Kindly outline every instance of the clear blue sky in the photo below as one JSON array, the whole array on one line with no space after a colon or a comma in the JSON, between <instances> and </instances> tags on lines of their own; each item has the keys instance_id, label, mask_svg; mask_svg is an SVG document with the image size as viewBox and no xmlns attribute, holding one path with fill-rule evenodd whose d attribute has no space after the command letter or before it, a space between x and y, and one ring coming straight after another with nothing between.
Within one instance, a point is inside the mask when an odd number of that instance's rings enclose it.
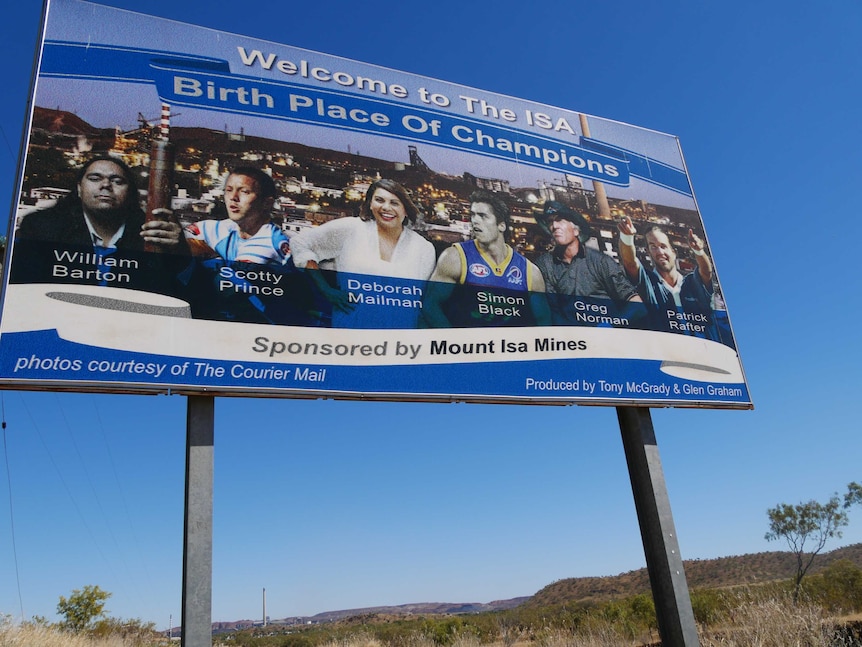
<instances>
[{"instance_id":1,"label":"clear blue sky","mask_svg":"<svg viewBox=\"0 0 862 647\"><path fill-rule=\"evenodd\" d=\"M767 507L827 496L862 478L862 437L856 405L860 383L858 265L862 76L862 4L846 0L818 5L803 2L723 3L671 1L654 6L639 2L605 3L557 0L536 4L508 1L492 4L445 0L432 4L385 0L363 7L345 0L302 4L277 1L188 3L149 0L147 13L353 58L679 135L718 267L756 411L654 410L653 415L683 558L708 558L785 548L764 540ZM216 406L213 618L223 620L260 617L263 586L272 618L347 608L429 601L482 602L530 594L558 578L621 573L645 563L614 409L219 399ZM112 615L179 624L181 583L185 402L184 398L5 392L1 399L8 424L0 488L0 613L54 616L57 598L88 583L113 592L107 608ZM37 2L21 2L6 10L0 29L4 70L0 123L0 204L10 205L39 17ZM856 509L844 537L829 548L862 541L862 510ZM137 10L141 2L105 0L108 5Z\"/></svg>"}]
</instances>

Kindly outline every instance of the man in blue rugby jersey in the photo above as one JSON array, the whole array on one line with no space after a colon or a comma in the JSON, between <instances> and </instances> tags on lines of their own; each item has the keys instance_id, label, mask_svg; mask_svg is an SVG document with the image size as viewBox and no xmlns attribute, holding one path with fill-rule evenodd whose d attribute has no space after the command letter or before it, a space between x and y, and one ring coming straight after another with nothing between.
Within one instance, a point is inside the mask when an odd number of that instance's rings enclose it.
<instances>
[{"instance_id":1,"label":"man in blue rugby jersey","mask_svg":"<svg viewBox=\"0 0 862 647\"><path fill-rule=\"evenodd\" d=\"M229 262L237 261L250 263L283 265L289 257L289 240L282 231L271 223L270 213L276 197L276 187L271 177L258 168L244 166L233 169L225 182L224 196L228 219L222 220L205 220L186 227L185 232L194 253L198 255L202 245L211 249L222 259Z\"/></svg>"},{"instance_id":2,"label":"man in blue rugby jersey","mask_svg":"<svg viewBox=\"0 0 862 647\"><path fill-rule=\"evenodd\" d=\"M312 312L316 307L310 300L308 287L290 262L289 240L279 227L272 224L270 213L278 193L273 179L261 170L250 166L241 166L233 169L225 181L224 198L228 218L204 220L186 227L185 234L192 254L197 260L193 272L184 277L193 314L196 318L284 324L310 321L310 325L319 325ZM272 267L265 271L256 269L250 264Z\"/></svg>"}]
</instances>

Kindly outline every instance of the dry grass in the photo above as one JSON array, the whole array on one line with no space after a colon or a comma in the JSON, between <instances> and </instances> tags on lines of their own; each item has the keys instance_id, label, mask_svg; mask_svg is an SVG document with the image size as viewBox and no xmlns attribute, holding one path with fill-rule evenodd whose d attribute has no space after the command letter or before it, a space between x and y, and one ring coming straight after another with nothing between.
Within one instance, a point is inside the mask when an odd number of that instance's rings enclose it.
<instances>
[{"instance_id":1,"label":"dry grass","mask_svg":"<svg viewBox=\"0 0 862 647\"><path fill-rule=\"evenodd\" d=\"M617 628L608 623L606 624L593 623L590 627L578 632L555 631L544 636L540 642L540 647L628 647L634 644L631 638L626 636Z\"/></svg>"},{"instance_id":2,"label":"dry grass","mask_svg":"<svg viewBox=\"0 0 862 647\"><path fill-rule=\"evenodd\" d=\"M142 642L138 639L124 638L120 636L111 636L103 638L95 638L85 635L77 635L57 630L56 628L27 624L22 625L0 620L0 647L147 647L154 646L160 643Z\"/></svg>"},{"instance_id":3,"label":"dry grass","mask_svg":"<svg viewBox=\"0 0 862 647\"><path fill-rule=\"evenodd\" d=\"M838 647L844 644L835 637L836 622L826 617L822 608L809 602L794 603L789 596L760 599L744 591L716 629L701 630L700 638L702 647ZM457 635L447 647L631 647L657 640L656 636L636 636L609 621L594 619L575 630L549 629L536 635L532 641L514 631L492 644L482 644L474 635ZM102 639L68 634L49 627L35 626L31 624L19 625L0 619L0 647L155 647L168 642L144 642L116 636ZM360 631L345 638L331 641L319 647L394 647L365 631ZM398 643L398 647L441 647L431 637L415 633L408 640Z\"/></svg>"},{"instance_id":4,"label":"dry grass","mask_svg":"<svg viewBox=\"0 0 862 647\"><path fill-rule=\"evenodd\" d=\"M836 627L835 622L828 618L820 606L803 600L795 604L789 595L781 597L757 600L743 594L739 596L739 604L731 610L725 624L725 628L718 631L703 631L701 637L702 647L750 647L818 647L831 645Z\"/></svg>"},{"instance_id":5,"label":"dry grass","mask_svg":"<svg viewBox=\"0 0 862 647\"><path fill-rule=\"evenodd\" d=\"M365 632L358 632L345 639L333 640L320 646L322 647L387 647L375 637Z\"/></svg>"}]
</instances>

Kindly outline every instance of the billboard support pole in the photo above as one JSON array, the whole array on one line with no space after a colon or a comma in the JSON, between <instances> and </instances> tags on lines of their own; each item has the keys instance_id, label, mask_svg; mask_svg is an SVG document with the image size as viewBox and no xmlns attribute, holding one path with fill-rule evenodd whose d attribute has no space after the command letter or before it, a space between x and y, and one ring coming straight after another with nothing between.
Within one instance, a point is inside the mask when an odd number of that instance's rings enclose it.
<instances>
[{"instance_id":1,"label":"billboard support pole","mask_svg":"<svg viewBox=\"0 0 862 647\"><path fill-rule=\"evenodd\" d=\"M695 647L700 645L684 570L649 408L631 407L616 407L645 554L661 640L664 647Z\"/></svg>"},{"instance_id":2,"label":"billboard support pole","mask_svg":"<svg viewBox=\"0 0 862 647\"><path fill-rule=\"evenodd\" d=\"M182 608L182 647L212 647L212 549L213 527L214 419L214 396L187 396L187 409L186 482L183 559Z\"/></svg>"},{"instance_id":3,"label":"billboard support pole","mask_svg":"<svg viewBox=\"0 0 862 647\"><path fill-rule=\"evenodd\" d=\"M601 219L611 219L610 208L606 191L603 183L597 180L592 180L595 194L597 202L598 214ZM587 117L584 113L579 113L579 120L582 132L584 137L592 138Z\"/></svg>"}]
</instances>

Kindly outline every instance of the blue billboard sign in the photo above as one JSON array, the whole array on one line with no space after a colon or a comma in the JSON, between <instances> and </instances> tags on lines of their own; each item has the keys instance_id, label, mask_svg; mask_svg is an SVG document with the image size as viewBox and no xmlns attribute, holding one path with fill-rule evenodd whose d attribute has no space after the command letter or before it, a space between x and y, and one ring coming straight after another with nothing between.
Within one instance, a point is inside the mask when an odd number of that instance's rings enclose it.
<instances>
[{"instance_id":1,"label":"blue billboard sign","mask_svg":"<svg viewBox=\"0 0 862 647\"><path fill-rule=\"evenodd\" d=\"M0 387L106 391L203 393L259 396L747 408L752 406L713 258L676 137L593 116L319 53L73 0L50 0L47 11L17 200L13 207L0 329Z\"/></svg>"}]
</instances>

